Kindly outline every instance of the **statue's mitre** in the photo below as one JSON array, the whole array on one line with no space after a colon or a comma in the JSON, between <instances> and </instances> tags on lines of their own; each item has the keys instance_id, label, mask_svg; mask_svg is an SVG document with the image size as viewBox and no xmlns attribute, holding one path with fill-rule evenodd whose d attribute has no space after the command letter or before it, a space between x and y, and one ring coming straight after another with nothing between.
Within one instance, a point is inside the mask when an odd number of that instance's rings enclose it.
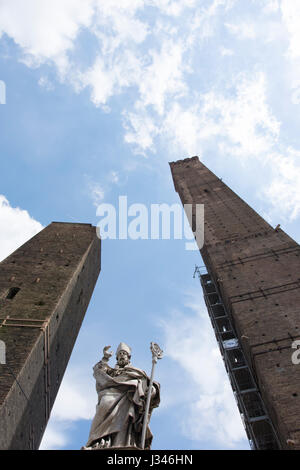
<instances>
[{"instance_id":1,"label":"statue's mitre","mask_svg":"<svg viewBox=\"0 0 300 470\"><path fill-rule=\"evenodd\" d=\"M131 349L126 343L122 342L121 342L118 347L116 352L116 356L118 356L118 354L121 350L126 351L129 355L130 357L131 355Z\"/></svg>"}]
</instances>

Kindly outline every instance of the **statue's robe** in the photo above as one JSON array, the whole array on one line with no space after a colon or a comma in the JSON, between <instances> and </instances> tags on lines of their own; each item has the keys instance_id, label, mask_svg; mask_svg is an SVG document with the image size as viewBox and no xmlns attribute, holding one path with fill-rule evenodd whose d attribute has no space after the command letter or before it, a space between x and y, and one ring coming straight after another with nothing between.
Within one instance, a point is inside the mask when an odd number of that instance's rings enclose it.
<instances>
[{"instance_id":1,"label":"statue's robe","mask_svg":"<svg viewBox=\"0 0 300 470\"><path fill-rule=\"evenodd\" d=\"M145 372L129 364L122 368L117 365L115 369L108 367L103 367L102 361L94 366L94 376L96 380L96 388L98 395L98 403L96 407L96 413L92 424L88 441L86 445L88 448L103 438L110 436L112 447L122 447L135 446L140 447L141 436L146 398L145 394L146 390L149 385L149 379ZM153 408L159 405L160 400L159 383L153 382L155 393L150 402L149 419ZM153 435L147 425L145 445L145 448L150 448Z\"/></svg>"}]
</instances>

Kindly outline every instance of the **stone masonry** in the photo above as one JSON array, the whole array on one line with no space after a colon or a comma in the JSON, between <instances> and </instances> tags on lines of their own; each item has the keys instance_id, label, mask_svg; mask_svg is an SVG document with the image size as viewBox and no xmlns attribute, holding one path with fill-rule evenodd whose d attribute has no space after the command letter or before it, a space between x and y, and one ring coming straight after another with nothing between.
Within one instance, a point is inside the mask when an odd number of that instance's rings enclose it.
<instances>
[{"instance_id":1,"label":"stone masonry","mask_svg":"<svg viewBox=\"0 0 300 470\"><path fill-rule=\"evenodd\" d=\"M0 339L6 350L6 364L0 364L0 449L38 449L55 399L95 285L100 271L100 240L97 236L95 227L88 224L53 222L0 263Z\"/></svg>"},{"instance_id":2,"label":"stone masonry","mask_svg":"<svg viewBox=\"0 0 300 470\"><path fill-rule=\"evenodd\" d=\"M243 350L257 383L258 388L277 434L282 449L300 449L300 364L293 364L291 358L293 352L292 343L300 337L300 246L282 230L271 226L214 174L199 161L198 156L170 163L174 184L183 204L190 203L204 204L204 218L205 222L204 245L200 250L202 258L220 293L224 304L230 315Z\"/></svg>"}]
</instances>

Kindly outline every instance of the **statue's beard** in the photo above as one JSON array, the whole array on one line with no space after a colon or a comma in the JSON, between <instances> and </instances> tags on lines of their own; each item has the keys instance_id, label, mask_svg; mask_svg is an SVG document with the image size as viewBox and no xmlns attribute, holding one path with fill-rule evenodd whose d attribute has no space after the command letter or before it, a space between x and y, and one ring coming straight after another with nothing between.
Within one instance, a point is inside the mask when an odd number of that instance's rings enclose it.
<instances>
[{"instance_id":1,"label":"statue's beard","mask_svg":"<svg viewBox=\"0 0 300 470\"><path fill-rule=\"evenodd\" d=\"M118 361L118 365L122 367L123 367L129 363L129 360L125 358L120 358Z\"/></svg>"}]
</instances>

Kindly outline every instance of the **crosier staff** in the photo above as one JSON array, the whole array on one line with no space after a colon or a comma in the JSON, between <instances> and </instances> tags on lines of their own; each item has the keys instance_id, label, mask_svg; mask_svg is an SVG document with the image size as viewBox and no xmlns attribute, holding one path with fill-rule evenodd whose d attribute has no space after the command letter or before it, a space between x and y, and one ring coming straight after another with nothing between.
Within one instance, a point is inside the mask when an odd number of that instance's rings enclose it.
<instances>
[{"instance_id":1,"label":"crosier staff","mask_svg":"<svg viewBox=\"0 0 300 470\"><path fill-rule=\"evenodd\" d=\"M151 393L153 382L155 365L156 365L158 359L161 359L163 356L163 352L157 343L151 342L150 345L150 349L152 353L152 367L150 381L148 389L147 397L146 402L143 424L141 442L141 448L144 449L145 445L146 427L147 429L148 420L149 406L150 408Z\"/></svg>"}]
</instances>

